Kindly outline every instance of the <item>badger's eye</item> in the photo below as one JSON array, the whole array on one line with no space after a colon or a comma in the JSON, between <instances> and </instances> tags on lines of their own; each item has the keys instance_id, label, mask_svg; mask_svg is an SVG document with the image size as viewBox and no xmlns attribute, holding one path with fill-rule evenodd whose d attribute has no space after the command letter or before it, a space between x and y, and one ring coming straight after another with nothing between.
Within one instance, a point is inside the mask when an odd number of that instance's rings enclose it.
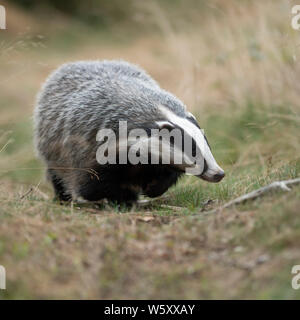
<instances>
[{"instance_id":1,"label":"badger's eye","mask_svg":"<svg viewBox=\"0 0 300 320\"><path fill-rule=\"evenodd\" d=\"M166 129L171 130L175 127L173 125L169 124L164 124L161 128L162 129Z\"/></svg>"},{"instance_id":2,"label":"badger's eye","mask_svg":"<svg viewBox=\"0 0 300 320\"><path fill-rule=\"evenodd\" d=\"M171 123L167 121L161 121L157 122L157 123L160 129L165 129L170 130L174 129L174 125Z\"/></svg>"}]
</instances>

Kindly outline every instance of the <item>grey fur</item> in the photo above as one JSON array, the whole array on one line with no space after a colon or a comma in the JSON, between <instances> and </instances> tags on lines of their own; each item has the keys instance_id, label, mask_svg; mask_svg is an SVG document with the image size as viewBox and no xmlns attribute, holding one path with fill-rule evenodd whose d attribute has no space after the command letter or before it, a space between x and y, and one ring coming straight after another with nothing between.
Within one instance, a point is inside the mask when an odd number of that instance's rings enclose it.
<instances>
[{"instance_id":1,"label":"grey fur","mask_svg":"<svg viewBox=\"0 0 300 320\"><path fill-rule=\"evenodd\" d=\"M141 123L161 120L165 120L157 106L163 105L169 108L179 116L186 117L185 105L172 94L160 88L157 82L150 77L145 71L134 65L123 61L83 61L65 64L51 74L43 86L38 96L35 112L35 144L39 155L52 170L58 178L62 180L65 188L74 198L78 197L78 185L83 178L81 173L87 168L92 168L96 163L96 151L98 147L96 136L98 130L105 127L116 129L119 121L124 120L128 122L128 127L138 127Z\"/></svg>"}]
</instances>

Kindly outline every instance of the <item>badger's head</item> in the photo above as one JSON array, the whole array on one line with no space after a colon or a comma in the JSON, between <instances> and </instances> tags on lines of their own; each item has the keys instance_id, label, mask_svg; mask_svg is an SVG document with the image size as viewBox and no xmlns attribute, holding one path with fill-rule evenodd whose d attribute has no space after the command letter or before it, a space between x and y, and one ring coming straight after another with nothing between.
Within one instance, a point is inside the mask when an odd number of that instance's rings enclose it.
<instances>
[{"instance_id":1,"label":"badger's head","mask_svg":"<svg viewBox=\"0 0 300 320\"><path fill-rule=\"evenodd\" d=\"M152 134L154 130L148 131L148 136L140 141L138 145L141 150L145 144L153 157L159 158L160 163L169 164L176 170L183 172L187 174L196 176L204 180L211 182L218 182L222 180L225 174L221 167L219 166L213 156L209 145L204 133L200 128L195 117L190 112L186 112L180 116L165 106L159 105L159 120L154 121L154 126L150 124L146 124L144 128L159 128L159 136ZM163 157L167 162L162 161Z\"/></svg>"},{"instance_id":2,"label":"badger's head","mask_svg":"<svg viewBox=\"0 0 300 320\"><path fill-rule=\"evenodd\" d=\"M117 145L117 152L111 152L112 156L118 155L116 162L108 162L111 163L129 163L134 165L139 163L146 164L160 164L170 166L176 171L196 176L204 180L211 182L220 182L225 175L224 172L216 162L212 154L207 140L203 132L200 128L195 118L191 113L180 110L179 114L164 106L159 105L156 113L138 115L128 123L125 121L119 121L119 130L117 142L113 135L114 131L109 129L109 135L105 130L97 133L97 141L105 141L104 137L108 137L107 142L103 143L97 152L97 161L101 164L105 164L107 158L106 153L115 148L111 147Z\"/></svg>"}]
</instances>

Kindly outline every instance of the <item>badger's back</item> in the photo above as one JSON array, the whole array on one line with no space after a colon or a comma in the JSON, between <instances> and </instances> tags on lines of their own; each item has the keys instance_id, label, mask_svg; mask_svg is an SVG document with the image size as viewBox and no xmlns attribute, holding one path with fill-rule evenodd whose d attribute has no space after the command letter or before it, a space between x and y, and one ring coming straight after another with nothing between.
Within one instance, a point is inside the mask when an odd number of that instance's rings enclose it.
<instances>
[{"instance_id":1,"label":"badger's back","mask_svg":"<svg viewBox=\"0 0 300 320\"><path fill-rule=\"evenodd\" d=\"M123 61L82 61L63 65L53 73L49 77L42 88L37 100L37 105L35 111L35 140L38 153L46 161L62 162L66 165L66 156L71 161L79 160L79 156L71 157L77 151L76 146L71 145L67 148L66 142L75 141L80 149L79 155L83 155L83 151L88 152L96 151L96 133L100 128L107 127L116 129L119 121L135 122L157 120L158 114L158 106L162 104L174 109L177 114L184 114L184 106L176 97L161 89L157 83L144 71L136 66Z\"/></svg>"}]
</instances>

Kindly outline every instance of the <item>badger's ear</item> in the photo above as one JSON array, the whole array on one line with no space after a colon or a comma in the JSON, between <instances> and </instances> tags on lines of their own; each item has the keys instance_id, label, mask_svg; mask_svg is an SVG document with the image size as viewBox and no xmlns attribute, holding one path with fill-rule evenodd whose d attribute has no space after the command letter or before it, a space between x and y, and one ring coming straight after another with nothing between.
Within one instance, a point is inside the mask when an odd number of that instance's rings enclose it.
<instances>
[{"instance_id":1,"label":"badger's ear","mask_svg":"<svg viewBox=\"0 0 300 320\"><path fill-rule=\"evenodd\" d=\"M187 112L187 119L190 121L200 129L200 127L195 116L191 113L189 112Z\"/></svg>"},{"instance_id":2,"label":"badger's ear","mask_svg":"<svg viewBox=\"0 0 300 320\"><path fill-rule=\"evenodd\" d=\"M195 120L196 120L196 118L192 113L187 111L186 114L187 114L187 118L191 118Z\"/></svg>"},{"instance_id":3,"label":"badger's ear","mask_svg":"<svg viewBox=\"0 0 300 320\"><path fill-rule=\"evenodd\" d=\"M159 129L166 129L171 130L175 128L175 127L171 122L167 121L157 121L156 124L158 125Z\"/></svg>"}]
</instances>

